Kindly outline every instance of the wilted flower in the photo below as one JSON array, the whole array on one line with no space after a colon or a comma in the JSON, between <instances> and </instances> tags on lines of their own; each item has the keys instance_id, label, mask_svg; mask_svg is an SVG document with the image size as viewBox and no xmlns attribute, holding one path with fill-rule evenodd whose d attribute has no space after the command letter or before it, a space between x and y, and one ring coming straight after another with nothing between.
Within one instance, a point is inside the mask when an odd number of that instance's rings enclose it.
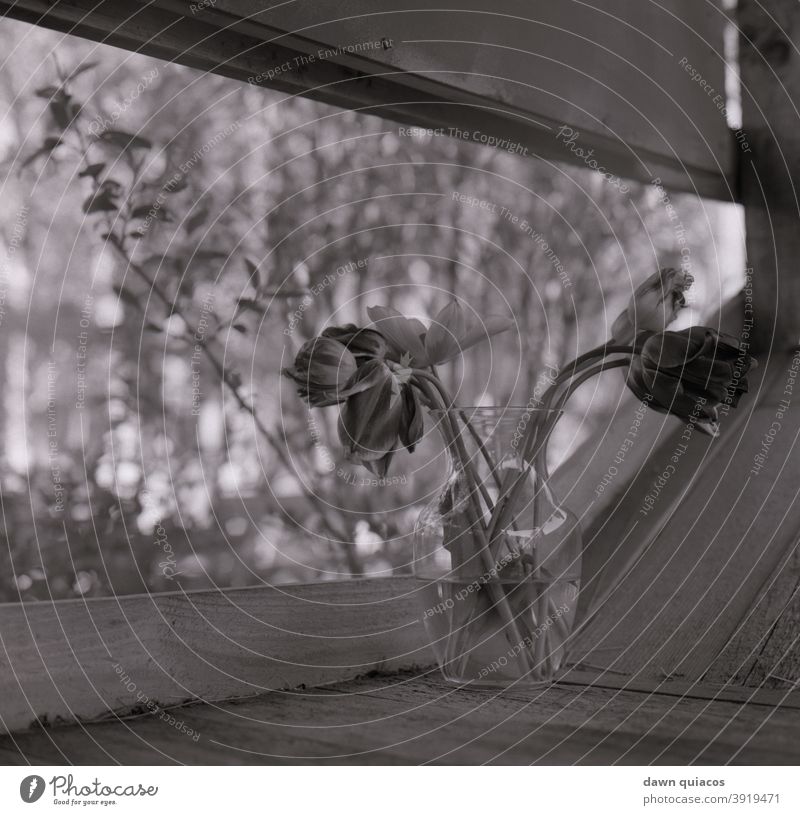
<instances>
[{"instance_id":1,"label":"wilted flower","mask_svg":"<svg viewBox=\"0 0 800 815\"><path fill-rule=\"evenodd\" d=\"M424 368L449 361L480 341L508 329L514 323L510 318L492 315L479 319L472 315L468 315L457 301L453 300L438 313L428 329L417 319L407 318L391 307L371 306L367 311L377 330L384 336L394 352L395 358L407 358L413 367Z\"/></svg>"},{"instance_id":2,"label":"wilted flower","mask_svg":"<svg viewBox=\"0 0 800 815\"><path fill-rule=\"evenodd\" d=\"M381 360L370 360L359 369L358 379L363 388L348 398L341 412L338 428L340 440L347 452L348 458L362 464L379 477L384 477L393 456L401 446L412 452L423 433L423 415L417 392L408 382L402 370L393 370Z\"/></svg>"},{"instance_id":3,"label":"wilted flower","mask_svg":"<svg viewBox=\"0 0 800 815\"><path fill-rule=\"evenodd\" d=\"M686 304L684 293L693 283L693 277L684 271L671 268L660 269L637 288L626 310L621 313L612 326L612 340L619 344L630 344L635 338L641 331L663 332L674 321L680 311Z\"/></svg>"},{"instance_id":4,"label":"wilted flower","mask_svg":"<svg viewBox=\"0 0 800 815\"><path fill-rule=\"evenodd\" d=\"M649 402L655 409L697 422L699 427L712 435L717 435L717 407L724 402L735 408L742 393L746 393L748 388L746 376L750 368L756 365L755 359L740 351L736 338L724 337L711 328L697 326L678 332L667 331L650 336L644 343L639 354L631 362L627 384L638 398Z\"/></svg>"},{"instance_id":5,"label":"wilted flower","mask_svg":"<svg viewBox=\"0 0 800 815\"><path fill-rule=\"evenodd\" d=\"M312 407L323 407L340 403L357 390L357 384L351 382L358 370L356 357L341 343L328 337L317 337L305 343L296 356L294 365L283 370L283 374L292 379L297 385L298 394Z\"/></svg>"},{"instance_id":6,"label":"wilted flower","mask_svg":"<svg viewBox=\"0 0 800 815\"><path fill-rule=\"evenodd\" d=\"M351 354L359 361L372 358L384 358L388 349L386 341L378 331L368 328L359 328L352 323L337 327L331 327L324 329L321 335L324 338L334 339L344 345Z\"/></svg>"}]
</instances>

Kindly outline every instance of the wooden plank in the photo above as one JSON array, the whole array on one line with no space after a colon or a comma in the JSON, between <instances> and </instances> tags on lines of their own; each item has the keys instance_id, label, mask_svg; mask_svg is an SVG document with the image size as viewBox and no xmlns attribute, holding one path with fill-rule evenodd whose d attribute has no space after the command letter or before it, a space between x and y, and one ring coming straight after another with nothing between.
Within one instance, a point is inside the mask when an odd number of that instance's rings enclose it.
<instances>
[{"instance_id":1,"label":"wooden plank","mask_svg":"<svg viewBox=\"0 0 800 815\"><path fill-rule=\"evenodd\" d=\"M655 683L651 680L632 677L616 672L582 668L580 664L570 666L560 674L557 682L561 685L620 690L686 699L702 699L715 702L722 701L756 706L779 707L786 709L800 710L800 694L790 687L749 687L710 680L705 676L702 681L687 681L668 676Z\"/></svg>"},{"instance_id":2,"label":"wooden plank","mask_svg":"<svg viewBox=\"0 0 800 815\"><path fill-rule=\"evenodd\" d=\"M446 130L446 135L483 143L490 138L515 154L602 168L613 175L650 182L659 177L665 188L683 189L728 200L736 197L732 138L718 106L708 94L708 87L723 94L722 30L724 18L714 5L675 0L660 4L642 4L634 0L614 0L610 3L540 2L530 9L512 0L456 2L448 0L433 10L418 1L401 10L372 2L280 4L266 10L261 3L220 0L193 13L189 0L162 0L134 5L117 0L62 0L55 5L43 0L0 0L0 8L6 15L180 63L410 124ZM706 86L695 81L686 64L698 71ZM579 132L572 143L563 126ZM350 54L347 45L362 49Z\"/></svg>"},{"instance_id":3,"label":"wooden plank","mask_svg":"<svg viewBox=\"0 0 800 815\"><path fill-rule=\"evenodd\" d=\"M311 584L273 588L263 587L66 601L0 605L0 720L6 731L22 730L37 721L83 720L107 714L109 710L127 711L174 704L189 699L225 699L253 695L268 689L332 682L381 668L431 664L433 660L419 622L420 610L412 577Z\"/></svg>"},{"instance_id":4,"label":"wooden plank","mask_svg":"<svg viewBox=\"0 0 800 815\"><path fill-rule=\"evenodd\" d=\"M516 0L444 0L432 8L421 0L413 0L402 5L372 0L327 1L266 7L257 0L218 0L211 13L230 26L243 19L286 34L279 40L315 54L343 46L356 47L391 39L392 49L360 49L355 55L387 69L404 72L396 80L422 88L435 81L444 100L461 92L557 128L565 124L581 132L591 148L607 141L643 158L636 178L653 179L646 160L658 156L717 174L731 154L731 141L724 118L708 93L680 62L684 58L709 85L724 96L724 61L722 57L722 32L725 18L716 6L683 0L648 5L634 0L577 1L543 0L523 5ZM170 0L170 7L187 9L188 1ZM451 125L444 110L441 125Z\"/></svg>"},{"instance_id":5,"label":"wooden plank","mask_svg":"<svg viewBox=\"0 0 800 815\"><path fill-rule=\"evenodd\" d=\"M800 583L800 541L791 548L762 588L751 609L704 677L707 682L728 682L735 685L764 686L785 689L800 679L800 666L795 645L798 630L797 621L800 610L798 587Z\"/></svg>"},{"instance_id":6,"label":"wooden plank","mask_svg":"<svg viewBox=\"0 0 800 815\"><path fill-rule=\"evenodd\" d=\"M786 349L797 344L800 333L800 319L796 305L800 296L800 278L796 271L800 247L800 231L796 228L800 215L800 194L797 189L796 169L800 148L800 132L797 127L797 113L800 100L800 9L794 0L740 0L737 7L740 32L740 63L743 127L752 151L742 156L742 201L745 207L746 251L752 270L756 339L762 349Z\"/></svg>"},{"instance_id":7,"label":"wooden plank","mask_svg":"<svg viewBox=\"0 0 800 815\"><path fill-rule=\"evenodd\" d=\"M599 689L552 686L542 690L494 692L476 689L456 689L440 680L436 674L417 676L396 674L345 682L325 689L266 694L256 699L220 705L197 705L173 711L175 724L153 715L129 721L60 728L0 739L0 753L9 763L146 764L323 764L531 764L726 764L791 764L800 760L796 734L800 721L800 711L773 707Z\"/></svg>"},{"instance_id":8,"label":"wooden plank","mask_svg":"<svg viewBox=\"0 0 800 815\"><path fill-rule=\"evenodd\" d=\"M798 488L800 469L797 447L800 436L800 404L780 405L790 367L791 355L774 357L771 375L765 377L771 389L759 395L756 406L741 432L716 442L716 458L676 473L673 479L685 482L692 475L692 488L671 511L667 524L609 598L595 622L578 639L575 658L623 672L632 678L656 681L667 676L694 682L704 676L744 620L776 567L796 543L800 527ZM751 472L767 438L768 454L757 474ZM632 502L623 511L631 514L643 497L641 492L628 496Z\"/></svg>"},{"instance_id":9,"label":"wooden plank","mask_svg":"<svg viewBox=\"0 0 800 815\"><path fill-rule=\"evenodd\" d=\"M749 685L758 685L765 684L769 687L788 688L795 689L800 683L800 559L796 545L782 577L782 582L790 593L774 624L768 628L763 645L753 661L752 668L745 677L744 682Z\"/></svg>"}]
</instances>

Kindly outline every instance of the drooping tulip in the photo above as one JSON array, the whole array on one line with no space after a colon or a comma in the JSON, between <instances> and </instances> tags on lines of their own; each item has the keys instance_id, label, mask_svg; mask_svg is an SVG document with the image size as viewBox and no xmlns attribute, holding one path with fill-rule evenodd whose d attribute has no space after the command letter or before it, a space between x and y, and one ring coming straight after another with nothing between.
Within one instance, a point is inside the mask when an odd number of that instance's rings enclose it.
<instances>
[{"instance_id":1,"label":"drooping tulip","mask_svg":"<svg viewBox=\"0 0 800 815\"><path fill-rule=\"evenodd\" d=\"M322 337L336 340L346 347L349 352L355 357L358 362L372 358L383 358L386 354L388 346L385 339L379 332L369 328L360 328L351 323L342 326L325 328L322 332Z\"/></svg>"},{"instance_id":2,"label":"drooping tulip","mask_svg":"<svg viewBox=\"0 0 800 815\"><path fill-rule=\"evenodd\" d=\"M453 300L434 317L428 329L416 318L407 318L391 307L375 306L366 309L376 329L383 334L397 358L406 358L412 367L425 368L450 361L477 343L513 326L513 319L497 315L490 315L480 318L465 311L458 301Z\"/></svg>"},{"instance_id":3,"label":"drooping tulip","mask_svg":"<svg viewBox=\"0 0 800 815\"><path fill-rule=\"evenodd\" d=\"M362 365L356 378L360 385L368 384L348 398L341 411L338 427L339 437L349 460L362 464L379 477L384 477L394 454L399 448L404 447L412 453L423 432L423 415L416 390L381 360L371 360Z\"/></svg>"},{"instance_id":4,"label":"drooping tulip","mask_svg":"<svg viewBox=\"0 0 800 815\"><path fill-rule=\"evenodd\" d=\"M643 331L662 332L675 320L679 312L686 304L684 293L693 283L693 277L684 271L665 267L650 277L636 289L627 307L615 321L612 327L612 341L618 344L631 344L637 335Z\"/></svg>"},{"instance_id":5,"label":"drooping tulip","mask_svg":"<svg viewBox=\"0 0 800 815\"><path fill-rule=\"evenodd\" d=\"M696 326L679 332L667 331L651 335L644 343L639 354L631 362L627 383L636 396L656 409L697 423L699 428L712 435L717 434L718 406L725 402L735 407L743 393L748 389L747 372L757 364L755 359L741 352L736 339L721 335L713 329Z\"/></svg>"},{"instance_id":6,"label":"drooping tulip","mask_svg":"<svg viewBox=\"0 0 800 815\"><path fill-rule=\"evenodd\" d=\"M299 395L312 407L323 407L341 403L355 391L348 385L355 375L358 369L356 357L341 343L336 340L325 337L317 337L304 344L296 356L293 366L284 369L282 373L296 383Z\"/></svg>"}]
</instances>

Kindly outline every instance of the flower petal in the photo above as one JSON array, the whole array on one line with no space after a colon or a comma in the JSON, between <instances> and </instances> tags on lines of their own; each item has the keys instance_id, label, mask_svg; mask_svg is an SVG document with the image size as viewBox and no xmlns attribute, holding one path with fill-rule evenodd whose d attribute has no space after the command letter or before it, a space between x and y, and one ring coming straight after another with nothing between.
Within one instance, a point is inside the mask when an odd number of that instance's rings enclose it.
<instances>
[{"instance_id":1,"label":"flower petal","mask_svg":"<svg viewBox=\"0 0 800 815\"><path fill-rule=\"evenodd\" d=\"M340 440L348 452L350 458L361 462L377 460L396 448L403 407L402 400L396 398L396 384L391 374L383 383L349 397L341 412L338 428Z\"/></svg>"},{"instance_id":2,"label":"flower petal","mask_svg":"<svg viewBox=\"0 0 800 815\"><path fill-rule=\"evenodd\" d=\"M379 332L369 328L359 328L353 324L326 328L320 336L336 340L346 347L356 359L369 358L381 358L385 355L387 348L386 340Z\"/></svg>"},{"instance_id":3,"label":"flower petal","mask_svg":"<svg viewBox=\"0 0 800 815\"><path fill-rule=\"evenodd\" d=\"M466 316L460 304L454 299L443 308L434 318L425 338L425 347L428 357L432 364L436 364L457 356L461 353L461 342L466 333Z\"/></svg>"},{"instance_id":4,"label":"flower petal","mask_svg":"<svg viewBox=\"0 0 800 815\"><path fill-rule=\"evenodd\" d=\"M367 307L367 312L377 331L382 334L398 354L410 353L416 367L426 367L431 364L428 360L422 338L426 330L421 322L415 319L408 319L391 307L379 306Z\"/></svg>"},{"instance_id":5,"label":"flower petal","mask_svg":"<svg viewBox=\"0 0 800 815\"><path fill-rule=\"evenodd\" d=\"M399 437L402 444L409 452L413 452L418 441L422 438L424 430L424 417L417 392L412 386L403 386L403 409L399 431Z\"/></svg>"}]
</instances>

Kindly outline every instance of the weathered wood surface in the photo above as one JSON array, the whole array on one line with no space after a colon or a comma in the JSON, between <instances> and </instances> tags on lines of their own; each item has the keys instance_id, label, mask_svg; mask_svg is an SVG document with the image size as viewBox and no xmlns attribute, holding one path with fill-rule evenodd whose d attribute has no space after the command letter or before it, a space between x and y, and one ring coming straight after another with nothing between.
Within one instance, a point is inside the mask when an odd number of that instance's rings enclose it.
<instances>
[{"instance_id":1,"label":"weathered wood surface","mask_svg":"<svg viewBox=\"0 0 800 815\"><path fill-rule=\"evenodd\" d=\"M205 5L184 0L131 3L123 0L13 0L0 0L0 12L12 17L205 70L411 124L464 131L460 137L479 142L485 136L510 142L508 148L520 154L586 166L588 161L614 175L650 182L659 177L665 188L683 189L728 200L736 197L733 141L719 106L680 61L684 59L714 91L724 97L722 35L725 18L714 3L673 0L656 4L627 0L598 3L552 0L532 4L511 0L446 0L432 9L419 1L399 8L369 0L285 3L266 8L264 3L220 0ZM391 39L392 47L346 52L336 48ZM570 147L556 136L564 124L581 133Z\"/></svg>"},{"instance_id":2,"label":"weathered wood surface","mask_svg":"<svg viewBox=\"0 0 800 815\"><path fill-rule=\"evenodd\" d=\"M741 188L745 214L748 263L751 267L758 344L762 350L793 347L800 339L800 318L797 304L800 300L800 276L796 270L800 253L800 231L797 226L800 215L800 191L797 184L797 169L800 149L800 8L794 0L738 0L738 20L740 31L740 65L743 125L750 151L741 156Z\"/></svg>"},{"instance_id":3,"label":"weathered wood surface","mask_svg":"<svg viewBox=\"0 0 800 815\"><path fill-rule=\"evenodd\" d=\"M455 689L433 673L425 675L395 674L352 680L332 687L268 693L256 699L217 705L202 704L170 711L174 722L158 715L80 727L57 728L0 738L0 761L7 763L60 764L278 764L282 763L385 764L613 764L791 764L800 762L800 710L767 704L721 701L601 688L558 685L539 691Z\"/></svg>"},{"instance_id":4,"label":"weathered wood surface","mask_svg":"<svg viewBox=\"0 0 800 815\"><path fill-rule=\"evenodd\" d=\"M376 669L406 668L433 662L419 622L420 612L413 579L354 580L346 584L324 583L282 587L206 591L111 598L0 605L0 724L8 731L23 729L36 721L90 719L113 710L127 711L150 704L168 705L192 699L225 699L253 695L265 690L322 684L352 677Z\"/></svg>"}]
</instances>

